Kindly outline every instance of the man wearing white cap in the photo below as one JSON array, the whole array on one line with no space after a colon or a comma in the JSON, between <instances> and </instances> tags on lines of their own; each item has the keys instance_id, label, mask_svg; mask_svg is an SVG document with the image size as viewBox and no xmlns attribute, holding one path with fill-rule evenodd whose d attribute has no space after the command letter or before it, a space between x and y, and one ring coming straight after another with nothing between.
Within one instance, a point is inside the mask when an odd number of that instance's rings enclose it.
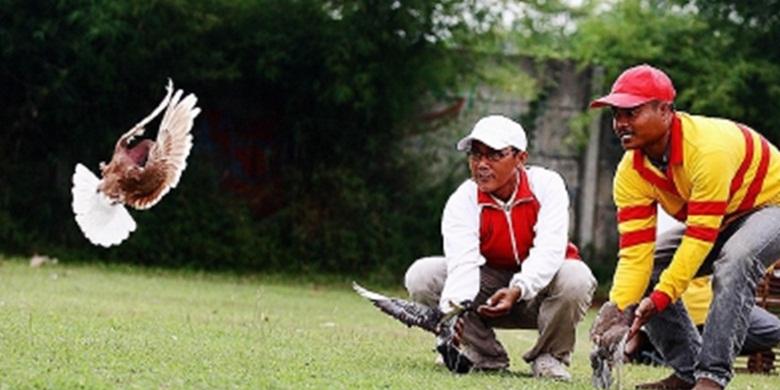
<instances>
[{"instance_id":1,"label":"man wearing white cap","mask_svg":"<svg viewBox=\"0 0 780 390\"><path fill-rule=\"evenodd\" d=\"M441 226L445 256L418 259L406 272L405 285L413 300L431 306L437 306L445 313L453 310L452 303L471 301L476 309L463 315L456 326L457 332L452 344L459 355L459 363L466 361L468 369L501 370L508 367L509 359L492 328L539 329L539 336L535 345L522 357L531 364L534 376L570 381L567 369L575 342L575 329L590 304L596 281L587 265L580 260L577 248L568 241L569 201L564 182L558 173L542 168L524 166L528 157L526 134L519 124L504 116L492 115L478 120L469 135L458 142L457 149L467 153L471 176L450 197L444 209ZM445 355L445 362L451 370L462 372L451 365Z\"/></svg>"}]
</instances>

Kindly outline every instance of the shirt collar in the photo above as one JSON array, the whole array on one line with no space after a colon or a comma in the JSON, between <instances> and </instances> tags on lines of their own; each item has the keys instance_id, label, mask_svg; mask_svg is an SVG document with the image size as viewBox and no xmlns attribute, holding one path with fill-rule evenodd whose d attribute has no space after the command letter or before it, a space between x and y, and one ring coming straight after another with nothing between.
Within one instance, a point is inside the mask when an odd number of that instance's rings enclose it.
<instances>
[{"instance_id":1,"label":"shirt collar","mask_svg":"<svg viewBox=\"0 0 780 390\"><path fill-rule=\"evenodd\" d=\"M682 123L678 116L674 113L672 120L670 136L670 143L669 164L676 165L681 165L683 162L683 144Z\"/></svg>"},{"instance_id":2,"label":"shirt collar","mask_svg":"<svg viewBox=\"0 0 780 390\"><path fill-rule=\"evenodd\" d=\"M516 203L527 200L533 196L530 187L527 174L524 169L518 169L516 172L516 186L512 195L506 203L488 193L478 190L478 204L483 205L491 205L505 208L510 207Z\"/></svg>"}]
</instances>

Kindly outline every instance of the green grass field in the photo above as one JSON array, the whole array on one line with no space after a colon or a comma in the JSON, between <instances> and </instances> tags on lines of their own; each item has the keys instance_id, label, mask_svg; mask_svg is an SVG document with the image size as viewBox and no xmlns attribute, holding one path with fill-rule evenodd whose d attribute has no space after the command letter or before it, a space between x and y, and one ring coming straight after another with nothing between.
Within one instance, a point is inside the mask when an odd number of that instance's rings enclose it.
<instances>
[{"instance_id":1,"label":"green grass field","mask_svg":"<svg viewBox=\"0 0 780 390\"><path fill-rule=\"evenodd\" d=\"M530 378L530 367L519 357L534 342L534 331L501 331L500 336L514 360L509 374L454 375L434 364L433 338L419 329L409 329L377 311L342 282L314 283L259 276L243 277L108 266L52 265L32 269L25 259L0 259L0 389L49 388L228 389L232 388L265 389L387 388L400 389L506 388L525 389L591 389L586 332L594 315L593 311L580 327L578 347L571 367L575 382L564 384ZM780 389L780 377L739 374L730 389ZM666 376L668 370L643 366L624 367L625 389L637 383ZM401 295L401 289L384 293Z\"/></svg>"}]
</instances>

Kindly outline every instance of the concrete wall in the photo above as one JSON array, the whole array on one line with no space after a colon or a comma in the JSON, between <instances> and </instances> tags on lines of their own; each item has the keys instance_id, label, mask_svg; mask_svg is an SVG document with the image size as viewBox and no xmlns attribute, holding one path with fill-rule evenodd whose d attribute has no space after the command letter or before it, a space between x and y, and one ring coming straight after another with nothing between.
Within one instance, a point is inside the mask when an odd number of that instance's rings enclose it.
<instances>
[{"instance_id":1,"label":"concrete wall","mask_svg":"<svg viewBox=\"0 0 780 390\"><path fill-rule=\"evenodd\" d=\"M534 80L536 92L531 98L522 98L523 93L510 93L479 85L462 94L466 101L456 112L451 112L448 118L439 118L434 131L412 137L409 142L437 158L432 159L431 170L444 177L468 177L464 155L455 150L455 143L469 132L471 127L480 117L490 114L503 114L520 122L529 134L529 164L542 166L558 171L566 182L571 201L571 237L595 262L614 262L617 238L615 215L611 192L614 169L622 153L616 139L611 134L609 121L602 118L601 113L587 110L591 98L604 92L605 86L599 71L588 68L582 69L572 62L560 61L538 61L523 57L512 58L517 64L517 70ZM579 142L573 142L572 121L588 112L594 117Z\"/></svg>"}]
</instances>

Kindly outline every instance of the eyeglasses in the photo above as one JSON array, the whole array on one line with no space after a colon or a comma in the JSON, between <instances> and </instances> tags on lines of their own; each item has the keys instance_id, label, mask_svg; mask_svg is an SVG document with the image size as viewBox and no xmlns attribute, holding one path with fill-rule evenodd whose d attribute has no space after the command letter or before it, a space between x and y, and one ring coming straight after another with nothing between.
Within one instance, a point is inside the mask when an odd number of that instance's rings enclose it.
<instances>
[{"instance_id":1,"label":"eyeglasses","mask_svg":"<svg viewBox=\"0 0 780 390\"><path fill-rule=\"evenodd\" d=\"M510 147L500 150L492 150L488 152L484 153L476 150L471 150L467 151L470 161L475 162L481 161L483 157L487 157L488 160L492 162L497 162L514 152L514 149Z\"/></svg>"}]
</instances>

